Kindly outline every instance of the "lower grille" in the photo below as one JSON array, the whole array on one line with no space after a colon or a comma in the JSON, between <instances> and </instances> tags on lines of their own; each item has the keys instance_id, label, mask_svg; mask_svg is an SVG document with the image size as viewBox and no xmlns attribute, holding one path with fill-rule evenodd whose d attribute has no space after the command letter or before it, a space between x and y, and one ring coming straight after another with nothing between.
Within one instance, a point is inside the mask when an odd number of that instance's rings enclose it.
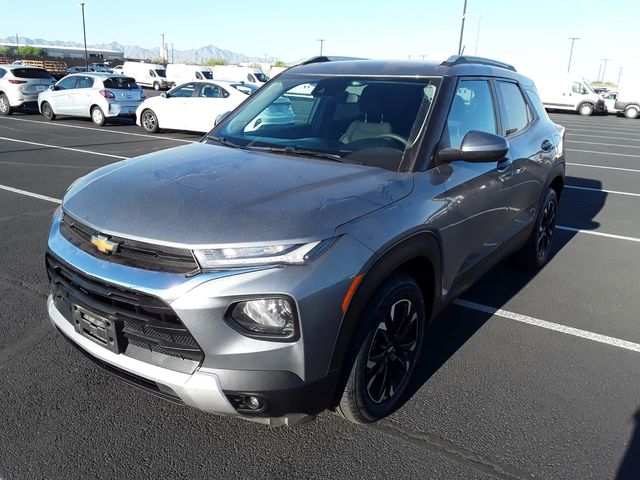
<instances>
[{"instance_id":1,"label":"lower grille","mask_svg":"<svg viewBox=\"0 0 640 480\"><path fill-rule=\"evenodd\" d=\"M131 290L92 278L48 254L46 258L47 270L52 289L54 302L58 309L72 325L76 328L73 312L74 305L78 305L115 323L119 346L122 352L130 344L158 353L192 361L202 362L204 354L194 338L182 323L170 306L156 297Z\"/></svg>"}]
</instances>

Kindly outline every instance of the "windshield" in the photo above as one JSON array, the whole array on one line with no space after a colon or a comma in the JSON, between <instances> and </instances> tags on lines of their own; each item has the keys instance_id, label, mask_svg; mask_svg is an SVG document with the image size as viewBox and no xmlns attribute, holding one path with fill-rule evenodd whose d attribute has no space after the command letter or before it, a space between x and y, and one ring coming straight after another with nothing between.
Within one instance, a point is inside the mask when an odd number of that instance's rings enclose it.
<instances>
[{"instance_id":1,"label":"windshield","mask_svg":"<svg viewBox=\"0 0 640 480\"><path fill-rule=\"evenodd\" d=\"M206 79L210 79L209 80L213 79L213 75L211 71L208 71L204 70L206 71L201 71L202 76Z\"/></svg>"},{"instance_id":2,"label":"windshield","mask_svg":"<svg viewBox=\"0 0 640 480\"><path fill-rule=\"evenodd\" d=\"M46 70L39 68L16 68L12 70L13 75L18 78L42 79L55 80Z\"/></svg>"},{"instance_id":3,"label":"windshield","mask_svg":"<svg viewBox=\"0 0 640 480\"><path fill-rule=\"evenodd\" d=\"M125 90L139 89L139 86L136 84L135 79L128 77L113 77L109 78L105 78L103 81L104 88L117 89L127 89Z\"/></svg>"},{"instance_id":4,"label":"windshield","mask_svg":"<svg viewBox=\"0 0 640 480\"><path fill-rule=\"evenodd\" d=\"M254 73L254 75L259 82L263 82L264 83L268 81L268 77L263 73Z\"/></svg>"},{"instance_id":5,"label":"windshield","mask_svg":"<svg viewBox=\"0 0 640 480\"><path fill-rule=\"evenodd\" d=\"M225 119L208 137L214 141L246 149L269 150L279 153L321 156L344 162L376 166L397 171L405 154L410 151L429 114L439 83L437 78L409 79L405 78L391 79L386 78L301 76L282 75L254 94L236 111Z\"/></svg>"},{"instance_id":6,"label":"windshield","mask_svg":"<svg viewBox=\"0 0 640 480\"><path fill-rule=\"evenodd\" d=\"M156 69L155 71L158 76L164 78L166 78L166 71L163 69Z\"/></svg>"}]
</instances>

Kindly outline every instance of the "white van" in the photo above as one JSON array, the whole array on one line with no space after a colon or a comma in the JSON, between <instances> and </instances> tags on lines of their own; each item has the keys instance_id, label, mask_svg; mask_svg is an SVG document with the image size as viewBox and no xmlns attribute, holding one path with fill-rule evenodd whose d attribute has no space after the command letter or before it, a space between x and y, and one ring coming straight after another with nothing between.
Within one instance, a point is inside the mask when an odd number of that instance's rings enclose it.
<instances>
[{"instance_id":1,"label":"white van","mask_svg":"<svg viewBox=\"0 0 640 480\"><path fill-rule=\"evenodd\" d=\"M172 84L167 80L165 66L158 64L154 64L143 62L134 62L126 61L123 66L122 73L127 76L133 77L138 85L147 87L151 87L157 90L170 88Z\"/></svg>"},{"instance_id":2,"label":"white van","mask_svg":"<svg viewBox=\"0 0 640 480\"><path fill-rule=\"evenodd\" d=\"M631 77L626 76L621 79L616 92L608 92L603 95L609 111L618 114L624 114L626 118L633 119L637 118L640 114L640 79L636 77Z\"/></svg>"},{"instance_id":3,"label":"white van","mask_svg":"<svg viewBox=\"0 0 640 480\"><path fill-rule=\"evenodd\" d=\"M559 110L576 111L581 115L588 116L594 113L601 113L607 111L604 101L601 96L595 93L591 87L585 80L570 74L559 74L539 77L533 76L537 88L541 99L546 109L553 110Z\"/></svg>"},{"instance_id":4,"label":"white van","mask_svg":"<svg viewBox=\"0 0 640 480\"><path fill-rule=\"evenodd\" d=\"M177 85L193 81L212 80L213 78L213 73L211 68L206 66L181 64L167 64L166 71L167 79Z\"/></svg>"},{"instance_id":5,"label":"white van","mask_svg":"<svg viewBox=\"0 0 640 480\"><path fill-rule=\"evenodd\" d=\"M259 68L221 65L217 65L213 67L213 78L217 80L221 80L233 82L242 82L254 85L259 87L268 81L268 77Z\"/></svg>"}]
</instances>

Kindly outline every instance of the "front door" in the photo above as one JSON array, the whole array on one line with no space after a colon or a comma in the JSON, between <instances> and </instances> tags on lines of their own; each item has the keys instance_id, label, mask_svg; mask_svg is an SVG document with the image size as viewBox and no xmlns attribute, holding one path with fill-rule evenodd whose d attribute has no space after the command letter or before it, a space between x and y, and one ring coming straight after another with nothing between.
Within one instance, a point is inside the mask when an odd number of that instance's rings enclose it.
<instances>
[{"instance_id":1,"label":"front door","mask_svg":"<svg viewBox=\"0 0 640 480\"><path fill-rule=\"evenodd\" d=\"M59 81L55 86L55 90L51 91L52 107L56 114L67 115L73 115L73 91L74 90L78 76L68 76Z\"/></svg>"}]
</instances>

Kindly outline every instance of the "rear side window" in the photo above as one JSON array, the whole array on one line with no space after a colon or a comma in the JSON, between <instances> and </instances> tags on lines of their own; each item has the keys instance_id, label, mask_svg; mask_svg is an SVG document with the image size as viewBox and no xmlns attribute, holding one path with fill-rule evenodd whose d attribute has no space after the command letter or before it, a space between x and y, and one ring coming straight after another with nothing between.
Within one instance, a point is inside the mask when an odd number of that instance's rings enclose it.
<instances>
[{"instance_id":1,"label":"rear side window","mask_svg":"<svg viewBox=\"0 0 640 480\"><path fill-rule=\"evenodd\" d=\"M136 83L134 79L129 77L114 77L110 78L106 78L102 81L105 88L116 89L124 89L126 90L139 89L139 87Z\"/></svg>"},{"instance_id":2,"label":"rear side window","mask_svg":"<svg viewBox=\"0 0 640 480\"><path fill-rule=\"evenodd\" d=\"M501 120L502 126L502 130L506 136L512 135L523 129L528 125L529 121L528 109L519 87L514 83L501 81L497 81L496 86Z\"/></svg>"},{"instance_id":3,"label":"rear side window","mask_svg":"<svg viewBox=\"0 0 640 480\"><path fill-rule=\"evenodd\" d=\"M459 149L465 135L471 130L496 134L495 113L489 83L485 80L462 80L452 103L440 147Z\"/></svg>"},{"instance_id":4,"label":"rear side window","mask_svg":"<svg viewBox=\"0 0 640 480\"><path fill-rule=\"evenodd\" d=\"M91 77L85 76L81 76L83 77L78 77L78 82L76 86L76 88L89 88L93 87L94 79Z\"/></svg>"},{"instance_id":5,"label":"rear side window","mask_svg":"<svg viewBox=\"0 0 640 480\"><path fill-rule=\"evenodd\" d=\"M54 79L46 70L38 68L16 68L11 70L14 76L19 78L40 79Z\"/></svg>"}]
</instances>

